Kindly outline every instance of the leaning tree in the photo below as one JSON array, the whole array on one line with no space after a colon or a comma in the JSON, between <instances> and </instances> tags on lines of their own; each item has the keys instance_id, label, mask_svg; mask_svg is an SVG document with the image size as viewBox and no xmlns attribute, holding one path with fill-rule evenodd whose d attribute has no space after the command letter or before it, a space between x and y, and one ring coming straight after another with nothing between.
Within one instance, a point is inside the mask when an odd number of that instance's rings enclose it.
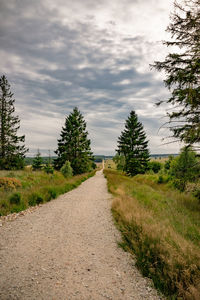
<instances>
[{"instance_id":1,"label":"leaning tree","mask_svg":"<svg viewBox=\"0 0 200 300\"><path fill-rule=\"evenodd\" d=\"M60 135L60 139L58 139L58 147L56 151L57 157L54 161L54 165L55 169L60 169L64 165L66 161L69 161L73 170L74 175L83 173L88 171L92 168L93 157L90 146L90 141L88 138L88 133L86 130L86 123L82 115L76 106L72 113L66 118L64 128L63 126Z\"/></svg>"},{"instance_id":2,"label":"leaning tree","mask_svg":"<svg viewBox=\"0 0 200 300\"><path fill-rule=\"evenodd\" d=\"M129 116L125 124L125 129L121 133L120 137L118 139L118 149L116 150L118 154L124 156L125 160L124 167L124 171L128 174L132 176L137 175L135 174L143 173L147 170L148 166L149 157L148 142L146 139L146 135L143 129L143 125L139 122L135 111L131 111Z\"/></svg>"},{"instance_id":3,"label":"leaning tree","mask_svg":"<svg viewBox=\"0 0 200 300\"><path fill-rule=\"evenodd\" d=\"M173 132L172 136L188 145L197 145L200 141L200 0L184 0L182 5L175 1L174 6L174 12L171 17L171 22L166 31L171 32L172 40L163 42L168 46L172 46L178 51L169 53L166 57L164 61L156 61L152 67L156 68L159 71L164 71L166 75L165 84L171 92L169 99L158 102L157 105L164 103L172 104L172 109L167 113L169 120L167 127Z\"/></svg>"},{"instance_id":4,"label":"leaning tree","mask_svg":"<svg viewBox=\"0 0 200 300\"><path fill-rule=\"evenodd\" d=\"M13 98L13 94L10 89L10 85L5 75L0 78L0 169L21 169L24 165L24 161L25 153L29 150L24 146L25 137L24 135L20 136L17 135L17 132L20 127L20 121L18 116L14 115L15 109L14 105L15 101Z\"/></svg>"}]
</instances>

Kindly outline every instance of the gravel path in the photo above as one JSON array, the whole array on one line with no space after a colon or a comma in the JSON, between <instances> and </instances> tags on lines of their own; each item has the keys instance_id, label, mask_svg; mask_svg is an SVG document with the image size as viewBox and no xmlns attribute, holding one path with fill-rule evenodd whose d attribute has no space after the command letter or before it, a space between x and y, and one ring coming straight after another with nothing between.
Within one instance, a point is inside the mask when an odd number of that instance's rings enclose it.
<instances>
[{"instance_id":1,"label":"gravel path","mask_svg":"<svg viewBox=\"0 0 200 300\"><path fill-rule=\"evenodd\" d=\"M122 299L160 299L156 292L151 286L148 280L142 277L135 267L132 258L117 246L117 240L120 240L120 236L113 223L110 211L111 197L107 191L106 183L101 170L95 176L89 179L76 189L42 206L30 213L11 221L5 222L0 229L0 299L18 299L22 300L33 299L37 300L44 299L52 300L63 299L68 300L75 299L79 300Z\"/></svg>"}]
</instances>

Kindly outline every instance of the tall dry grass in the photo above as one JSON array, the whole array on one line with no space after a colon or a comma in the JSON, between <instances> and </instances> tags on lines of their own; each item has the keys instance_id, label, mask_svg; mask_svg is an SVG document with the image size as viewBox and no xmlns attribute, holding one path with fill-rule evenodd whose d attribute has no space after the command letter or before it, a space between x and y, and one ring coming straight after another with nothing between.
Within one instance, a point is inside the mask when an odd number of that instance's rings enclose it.
<instances>
[{"instance_id":1,"label":"tall dry grass","mask_svg":"<svg viewBox=\"0 0 200 300\"><path fill-rule=\"evenodd\" d=\"M200 299L200 208L199 203L195 198L173 190L165 184L157 184L151 175L139 175L132 178L125 176L114 170L105 170L104 173L107 178L109 191L115 196L112 205L113 215L119 228L122 232L123 240L121 246L135 255L137 261L137 265L145 276L152 278L155 286L160 290L170 299Z\"/></svg>"}]
</instances>

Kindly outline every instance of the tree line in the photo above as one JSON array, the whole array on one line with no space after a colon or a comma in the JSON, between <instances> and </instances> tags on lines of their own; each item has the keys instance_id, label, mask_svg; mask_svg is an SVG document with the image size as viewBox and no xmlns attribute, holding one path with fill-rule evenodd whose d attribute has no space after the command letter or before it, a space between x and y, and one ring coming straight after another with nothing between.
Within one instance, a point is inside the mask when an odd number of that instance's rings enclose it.
<instances>
[{"instance_id":1,"label":"tree line","mask_svg":"<svg viewBox=\"0 0 200 300\"><path fill-rule=\"evenodd\" d=\"M57 149L55 152L57 156L53 161L53 167L57 170L61 170L65 164L67 168L71 167L74 175L84 173L95 167L93 154L91 150L91 142L88 136L88 132L86 129L86 123L83 116L76 106L72 112L66 117L64 125L61 131ZM24 146L25 136L18 136L17 132L20 127L20 121L18 116L14 116L15 109L14 104L15 100L13 98L7 78L3 75L0 79L1 95L0 101L1 103L1 118L0 137L1 141L0 148L0 169L18 169L23 168L24 164L25 153L29 150ZM125 157L125 167L124 169L128 174L133 175L145 172L149 157L148 142L142 125L138 120L135 112L132 110L125 126L125 130L121 134L118 141L119 145L117 152ZM42 159L39 150L38 151L33 162L33 170L41 169L42 165ZM48 164L45 167L47 172L51 173L52 167L49 160Z\"/></svg>"},{"instance_id":2,"label":"tree line","mask_svg":"<svg viewBox=\"0 0 200 300\"><path fill-rule=\"evenodd\" d=\"M77 107L75 107L72 113L67 116L58 141L58 149L54 152L58 155L53 161L53 165L56 170L60 170L64 166L66 162L69 162L74 175L84 173L91 170L94 167L93 156L90 145L90 141L88 138L88 133L86 129L86 122ZM11 92L10 85L5 75L0 78L0 157L0 169L10 170L13 169L20 169L24 167L24 161L25 155L28 151L24 144L25 140L25 136L19 136L17 133L20 126L20 122L19 117L14 114L15 111L13 93ZM39 150L33 163L33 169L41 169L42 165L42 159ZM47 172L52 173L52 167L49 158L49 160L45 167Z\"/></svg>"}]
</instances>

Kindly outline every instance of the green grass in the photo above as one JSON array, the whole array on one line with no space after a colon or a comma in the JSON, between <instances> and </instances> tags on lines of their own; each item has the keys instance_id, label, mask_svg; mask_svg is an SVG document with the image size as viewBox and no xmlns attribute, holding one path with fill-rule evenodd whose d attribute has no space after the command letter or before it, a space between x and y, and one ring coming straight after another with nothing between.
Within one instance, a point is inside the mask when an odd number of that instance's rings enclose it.
<instances>
[{"instance_id":1,"label":"green grass","mask_svg":"<svg viewBox=\"0 0 200 300\"><path fill-rule=\"evenodd\" d=\"M77 187L84 181L95 174L95 171L75 176L71 178L67 179L59 172L54 172L54 174L47 174L42 171L33 171L27 168L25 170L17 171L0 171L0 177L7 177L14 178L18 179L21 183L21 187L17 187L14 189L9 187L0 187L0 216L6 215L10 213L17 212L24 210L30 206L32 206L49 201L56 198L61 194L65 193Z\"/></svg>"},{"instance_id":2,"label":"green grass","mask_svg":"<svg viewBox=\"0 0 200 300\"><path fill-rule=\"evenodd\" d=\"M135 254L137 261L137 265L145 276L152 278L156 287L160 290L170 299L200 299L200 215L200 205L198 200L188 194L185 194L173 189L167 184L157 184L158 175L138 175L132 178L124 175L114 170L103 170L107 178L109 191L114 195L112 210L116 223L122 233L123 239L122 245L125 250Z\"/></svg>"}]
</instances>

